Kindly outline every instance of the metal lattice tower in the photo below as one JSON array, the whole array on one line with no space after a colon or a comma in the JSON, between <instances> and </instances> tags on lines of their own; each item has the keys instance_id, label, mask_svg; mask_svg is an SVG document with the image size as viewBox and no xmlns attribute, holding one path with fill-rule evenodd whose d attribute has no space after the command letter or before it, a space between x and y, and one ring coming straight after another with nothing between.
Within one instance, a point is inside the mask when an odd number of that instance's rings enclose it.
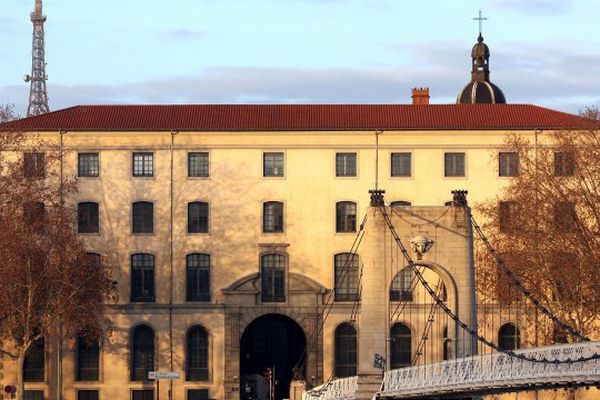
<instances>
[{"instance_id":1,"label":"metal lattice tower","mask_svg":"<svg viewBox=\"0 0 600 400\"><path fill-rule=\"evenodd\" d=\"M25 75L25 82L31 82L30 90L29 103L27 114L28 117L38 115L49 112L48 99L46 84L47 77L45 69L46 64L45 59L45 48L44 25L46 18L42 11L42 0L36 0L34 11L29 15L33 25L32 56L32 68L31 75Z\"/></svg>"}]
</instances>

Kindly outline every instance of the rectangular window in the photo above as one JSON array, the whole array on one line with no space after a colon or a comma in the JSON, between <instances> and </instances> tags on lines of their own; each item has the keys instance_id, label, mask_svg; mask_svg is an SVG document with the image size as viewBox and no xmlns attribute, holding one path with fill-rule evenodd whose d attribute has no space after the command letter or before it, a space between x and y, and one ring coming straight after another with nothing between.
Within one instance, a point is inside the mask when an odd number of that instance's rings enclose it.
<instances>
[{"instance_id":1,"label":"rectangular window","mask_svg":"<svg viewBox=\"0 0 600 400\"><path fill-rule=\"evenodd\" d=\"M209 156L208 152L189 152L188 155L188 177L209 177Z\"/></svg>"},{"instance_id":2,"label":"rectangular window","mask_svg":"<svg viewBox=\"0 0 600 400\"><path fill-rule=\"evenodd\" d=\"M96 340L82 336L78 336L76 344L76 381L99 381L99 364L100 348L97 340Z\"/></svg>"},{"instance_id":3,"label":"rectangular window","mask_svg":"<svg viewBox=\"0 0 600 400\"><path fill-rule=\"evenodd\" d=\"M516 201L500 201L499 204L499 228L501 232L510 232L513 226L515 217L514 216L516 205Z\"/></svg>"},{"instance_id":4,"label":"rectangular window","mask_svg":"<svg viewBox=\"0 0 600 400\"><path fill-rule=\"evenodd\" d=\"M77 393L77 400L99 400L99 391L97 390L78 390Z\"/></svg>"},{"instance_id":5,"label":"rectangular window","mask_svg":"<svg viewBox=\"0 0 600 400\"><path fill-rule=\"evenodd\" d=\"M188 204L188 233L207 233L209 224L209 210L208 203L202 202L192 202Z\"/></svg>"},{"instance_id":6,"label":"rectangular window","mask_svg":"<svg viewBox=\"0 0 600 400\"><path fill-rule=\"evenodd\" d=\"M137 202L132 204L132 233L136 234L139 233L153 233L153 203L149 202Z\"/></svg>"},{"instance_id":7,"label":"rectangular window","mask_svg":"<svg viewBox=\"0 0 600 400\"><path fill-rule=\"evenodd\" d=\"M356 232L356 203L352 202L337 202L336 205L336 232L340 233L347 232Z\"/></svg>"},{"instance_id":8,"label":"rectangular window","mask_svg":"<svg viewBox=\"0 0 600 400\"><path fill-rule=\"evenodd\" d=\"M576 211L575 204L568 202L559 202L554 205L553 214L553 220L556 231L568 232L572 232L576 229L577 223L577 216Z\"/></svg>"},{"instance_id":9,"label":"rectangular window","mask_svg":"<svg viewBox=\"0 0 600 400\"><path fill-rule=\"evenodd\" d=\"M347 253L343 253L335 256L335 301L353 301L357 299L358 295L359 262L357 254Z\"/></svg>"},{"instance_id":10,"label":"rectangular window","mask_svg":"<svg viewBox=\"0 0 600 400\"><path fill-rule=\"evenodd\" d=\"M30 201L26 201L23 206L24 220L25 224L30 227L38 225L42 229L44 228L43 224L45 217L45 207L44 203L40 202Z\"/></svg>"},{"instance_id":11,"label":"rectangular window","mask_svg":"<svg viewBox=\"0 0 600 400\"><path fill-rule=\"evenodd\" d=\"M411 177L411 159L412 155L408 152L404 152L400 153L391 153L391 177Z\"/></svg>"},{"instance_id":12,"label":"rectangular window","mask_svg":"<svg viewBox=\"0 0 600 400\"><path fill-rule=\"evenodd\" d=\"M285 282L286 268L286 259L284 255L280 254L266 254L261 257L261 298L263 302L285 302L286 300Z\"/></svg>"},{"instance_id":13,"label":"rectangular window","mask_svg":"<svg viewBox=\"0 0 600 400\"><path fill-rule=\"evenodd\" d=\"M24 175L27 177L36 178L40 178L45 176L45 153L24 153Z\"/></svg>"},{"instance_id":14,"label":"rectangular window","mask_svg":"<svg viewBox=\"0 0 600 400\"><path fill-rule=\"evenodd\" d=\"M153 389L145 389L143 390L133 390L132 393L132 400L154 400L154 393Z\"/></svg>"},{"instance_id":15,"label":"rectangular window","mask_svg":"<svg viewBox=\"0 0 600 400\"><path fill-rule=\"evenodd\" d=\"M99 153L78 153L78 177L99 177Z\"/></svg>"},{"instance_id":16,"label":"rectangular window","mask_svg":"<svg viewBox=\"0 0 600 400\"><path fill-rule=\"evenodd\" d=\"M78 204L78 233L99 233L99 207L98 203L92 202L83 202Z\"/></svg>"},{"instance_id":17,"label":"rectangular window","mask_svg":"<svg viewBox=\"0 0 600 400\"><path fill-rule=\"evenodd\" d=\"M135 254L131 256L131 302L155 302L154 287L154 256L150 254Z\"/></svg>"},{"instance_id":18,"label":"rectangular window","mask_svg":"<svg viewBox=\"0 0 600 400\"><path fill-rule=\"evenodd\" d=\"M44 400L44 391L42 390L24 390L23 400Z\"/></svg>"},{"instance_id":19,"label":"rectangular window","mask_svg":"<svg viewBox=\"0 0 600 400\"><path fill-rule=\"evenodd\" d=\"M23 380L26 382L44 382L45 378L45 341L43 337L34 342L28 350L23 363Z\"/></svg>"},{"instance_id":20,"label":"rectangular window","mask_svg":"<svg viewBox=\"0 0 600 400\"><path fill-rule=\"evenodd\" d=\"M209 400L209 393L208 389L189 389L188 392L187 400Z\"/></svg>"},{"instance_id":21,"label":"rectangular window","mask_svg":"<svg viewBox=\"0 0 600 400\"><path fill-rule=\"evenodd\" d=\"M132 158L132 172L134 177L153 177L153 152L134 152Z\"/></svg>"},{"instance_id":22,"label":"rectangular window","mask_svg":"<svg viewBox=\"0 0 600 400\"><path fill-rule=\"evenodd\" d=\"M284 152L264 152L263 155L263 177L284 177Z\"/></svg>"},{"instance_id":23,"label":"rectangular window","mask_svg":"<svg viewBox=\"0 0 600 400\"><path fill-rule=\"evenodd\" d=\"M210 301L210 256L207 254L196 253L187 255L186 260L187 278L186 276L187 286L186 301Z\"/></svg>"},{"instance_id":24,"label":"rectangular window","mask_svg":"<svg viewBox=\"0 0 600 400\"><path fill-rule=\"evenodd\" d=\"M499 152L499 177L509 177L518 176L519 172L519 154L516 152Z\"/></svg>"},{"instance_id":25,"label":"rectangular window","mask_svg":"<svg viewBox=\"0 0 600 400\"><path fill-rule=\"evenodd\" d=\"M357 153L336 153L336 177L353 177L357 176Z\"/></svg>"},{"instance_id":26,"label":"rectangular window","mask_svg":"<svg viewBox=\"0 0 600 400\"><path fill-rule=\"evenodd\" d=\"M554 152L554 176L573 176L575 167L573 157L571 153L565 152Z\"/></svg>"},{"instance_id":27,"label":"rectangular window","mask_svg":"<svg viewBox=\"0 0 600 400\"><path fill-rule=\"evenodd\" d=\"M451 152L444 154L444 173L445 177L465 177L465 153L461 152Z\"/></svg>"},{"instance_id":28,"label":"rectangular window","mask_svg":"<svg viewBox=\"0 0 600 400\"><path fill-rule=\"evenodd\" d=\"M283 232L283 203L279 202L265 202L263 205L263 233L274 233Z\"/></svg>"}]
</instances>

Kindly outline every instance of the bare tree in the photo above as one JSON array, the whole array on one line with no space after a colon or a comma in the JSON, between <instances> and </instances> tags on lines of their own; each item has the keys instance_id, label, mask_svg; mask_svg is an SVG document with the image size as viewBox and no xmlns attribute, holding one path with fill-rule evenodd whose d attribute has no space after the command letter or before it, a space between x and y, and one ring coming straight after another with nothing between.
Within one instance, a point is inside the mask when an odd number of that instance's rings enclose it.
<instances>
[{"instance_id":1,"label":"bare tree","mask_svg":"<svg viewBox=\"0 0 600 400\"><path fill-rule=\"evenodd\" d=\"M483 225L493 244L519 280L523 282L527 289L554 313L580 331L590 335L598 334L600 329L600 241L600 134L599 113L597 109L589 109L582 113L582 123L586 129L560 131L554 132L536 144L516 135L507 140L500 162L513 162L512 168L516 167L515 157L518 158L518 174L512 177L500 197L478 207L488 222ZM515 300L509 297L508 282L497 269L496 261L481 251L479 258L478 282L481 296L494 297L505 305ZM568 339L552 324L545 335L548 341L560 341Z\"/></svg>"},{"instance_id":2,"label":"bare tree","mask_svg":"<svg viewBox=\"0 0 600 400\"><path fill-rule=\"evenodd\" d=\"M109 260L87 253L84 244L75 231L77 212L68 200L76 191L75 179L62 179L58 171L62 155L49 144L38 139L12 132L2 132L5 141L0 143L6 146L0 159L0 275L5 283L0 293L0 351L17 361L18 368L17 397L22 400L24 390L23 365L29 351L38 340L56 335L59 330L66 336L73 337L82 332L98 339L109 325L104 313L107 304L115 300L115 284L111 277L112 264Z\"/></svg>"}]
</instances>

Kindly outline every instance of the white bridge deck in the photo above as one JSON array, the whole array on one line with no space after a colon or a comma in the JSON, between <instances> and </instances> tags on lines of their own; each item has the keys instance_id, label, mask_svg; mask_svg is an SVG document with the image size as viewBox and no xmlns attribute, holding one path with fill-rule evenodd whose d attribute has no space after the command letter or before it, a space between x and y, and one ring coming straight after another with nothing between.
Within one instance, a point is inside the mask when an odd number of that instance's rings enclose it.
<instances>
[{"instance_id":1,"label":"white bridge deck","mask_svg":"<svg viewBox=\"0 0 600 400\"><path fill-rule=\"evenodd\" d=\"M502 353L494 353L388 371L384 375L382 390L375 395L380 398L395 399L417 399L431 397L455 397L548 388L595 386L600 385L600 359L596 358L583 362L561 363L541 363L524 360ZM600 342L583 342L579 343L519 350L514 352L538 360L563 361L600 355ZM313 389L305 394L307 400L328 399L354 399L358 385L357 378L353 377L333 381L328 385Z\"/></svg>"}]
</instances>

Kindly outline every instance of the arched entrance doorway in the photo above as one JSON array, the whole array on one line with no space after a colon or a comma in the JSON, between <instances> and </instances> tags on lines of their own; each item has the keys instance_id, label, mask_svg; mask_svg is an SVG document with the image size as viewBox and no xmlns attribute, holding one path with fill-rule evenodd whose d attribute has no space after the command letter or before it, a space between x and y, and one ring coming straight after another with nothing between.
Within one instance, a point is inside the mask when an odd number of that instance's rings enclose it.
<instances>
[{"instance_id":1,"label":"arched entrance doorway","mask_svg":"<svg viewBox=\"0 0 600 400\"><path fill-rule=\"evenodd\" d=\"M267 368L271 368L274 372L275 390L275 400L279 400L289 398L289 390L294 368L301 359L305 357L306 338L302 329L295 321L288 317L278 314L267 314L256 319L246 328L242 336L240 344L240 396L242 400L269 400L269 385L267 380L263 377ZM305 365L302 361L299 365ZM303 376L306 371L302 370Z\"/></svg>"}]
</instances>

